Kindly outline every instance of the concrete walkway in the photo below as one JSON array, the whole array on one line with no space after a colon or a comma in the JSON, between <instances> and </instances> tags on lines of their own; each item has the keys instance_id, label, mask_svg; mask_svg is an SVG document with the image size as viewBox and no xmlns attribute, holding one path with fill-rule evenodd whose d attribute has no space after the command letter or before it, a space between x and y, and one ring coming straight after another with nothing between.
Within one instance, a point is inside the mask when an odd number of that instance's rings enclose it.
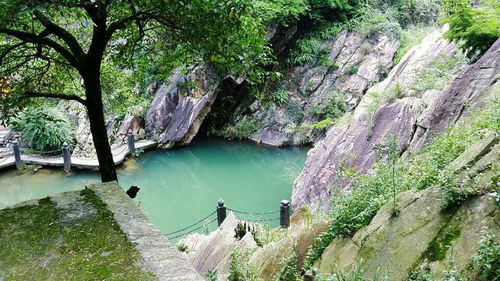
<instances>
[{"instance_id":1,"label":"concrete walkway","mask_svg":"<svg viewBox=\"0 0 500 281\"><path fill-rule=\"evenodd\" d=\"M29 164L35 164L45 166L58 166L62 167L64 164L62 156L50 157L39 156L31 155L21 155L21 162ZM71 159L71 167L81 169L91 169L100 167L99 166L97 158L91 159L80 158L72 156ZM112 149L113 157L116 166L121 164L130 153L126 145L125 145L115 149ZM158 146L156 142L151 140L140 140L135 143L136 149L146 149ZM10 167L15 165L15 160L13 154L11 156L0 158L0 169Z\"/></svg>"}]
</instances>

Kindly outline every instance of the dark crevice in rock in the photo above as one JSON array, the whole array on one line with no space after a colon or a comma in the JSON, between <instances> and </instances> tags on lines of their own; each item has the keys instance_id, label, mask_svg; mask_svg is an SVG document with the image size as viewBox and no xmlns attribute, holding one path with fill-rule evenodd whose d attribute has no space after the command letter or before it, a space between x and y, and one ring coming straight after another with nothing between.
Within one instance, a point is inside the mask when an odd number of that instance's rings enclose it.
<instances>
[{"instance_id":1,"label":"dark crevice in rock","mask_svg":"<svg viewBox=\"0 0 500 281\"><path fill-rule=\"evenodd\" d=\"M238 111L247 110L249 106L256 98L250 94L248 85L246 81L239 83L232 77L228 77L222 80L221 85L217 93L217 97L211 107L211 108L199 130L199 134L197 135L205 136L211 132L211 130L221 130L225 124L231 121L231 119L238 115Z\"/></svg>"}]
</instances>

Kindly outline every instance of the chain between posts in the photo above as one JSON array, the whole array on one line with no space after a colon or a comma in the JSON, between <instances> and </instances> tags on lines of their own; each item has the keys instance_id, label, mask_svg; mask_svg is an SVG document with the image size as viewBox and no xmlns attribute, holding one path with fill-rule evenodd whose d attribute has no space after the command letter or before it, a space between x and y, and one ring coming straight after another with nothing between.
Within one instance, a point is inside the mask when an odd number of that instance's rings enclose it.
<instances>
[{"instance_id":1,"label":"chain between posts","mask_svg":"<svg viewBox=\"0 0 500 281\"><path fill-rule=\"evenodd\" d=\"M197 225L202 222L203 222L210 217L216 213L216 211L213 211L213 212L203 218L192 224L179 230L165 234L167 236L181 232L189 229ZM210 222L210 223L216 220L217 218L216 218Z\"/></svg>"},{"instance_id":2,"label":"chain between posts","mask_svg":"<svg viewBox=\"0 0 500 281\"><path fill-rule=\"evenodd\" d=\"M169 237L169 239L176 239L182 237L183 237L201 229L211 224L217 220L217 218L215 218L205 224L198 227L187 232L183 233L180 234L172 237Z\"/></svg>"}]
</instances>

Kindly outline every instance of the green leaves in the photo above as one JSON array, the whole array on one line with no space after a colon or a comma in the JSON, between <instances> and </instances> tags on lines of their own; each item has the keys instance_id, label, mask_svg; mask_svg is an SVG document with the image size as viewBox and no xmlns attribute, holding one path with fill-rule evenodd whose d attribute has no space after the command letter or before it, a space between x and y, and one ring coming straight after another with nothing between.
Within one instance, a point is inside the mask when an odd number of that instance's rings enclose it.
<instances>
[{"instance_id":1,"label":"green leaves","mask_svg":"<svg viewBox=\"0 0 500 281\"><path fill-rule=\"evenodd\" d=\"M22 133L22 140L31 148L42 151L47 151L61 149L64 142L71 144L73 143L73 136L74 126L62 112L56 108L46 107L30 108L25 112L19 114L19 115L12 123L13 129Z\"/></svg>"},{"instance_id":2,"label":"green leaves","mask_svg":"<svg viewBox=\"0 0 500 281\"><path fill-rule=\"evenodd\" d=\"M445 16L442 21L450 25L450 29L446 34L446 38L452 41L459 43L460 48L466 53L468 58L472 61L479 59L500 36L500 20L498 16L500 13L500 1L496 0L489 0L481 2L480 6L473 8L468 0L444 0L442 6Z\"/></svg>"}]
</instances>

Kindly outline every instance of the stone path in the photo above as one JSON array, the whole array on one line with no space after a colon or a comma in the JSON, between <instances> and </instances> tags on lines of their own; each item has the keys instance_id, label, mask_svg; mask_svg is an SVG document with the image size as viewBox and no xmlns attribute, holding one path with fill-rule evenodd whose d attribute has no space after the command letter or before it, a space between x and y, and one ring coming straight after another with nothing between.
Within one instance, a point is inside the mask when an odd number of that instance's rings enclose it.
<instances>
[{"instance_id":1,"label":"stone path","mask_svg":"<svg viewBox=\"0 0 500 281\"><path fill-rule=\"evenodd\" d=\"M147 269L159 277L160 280L169 281L200 281L204 280L194 268L175 246L168 242L164 235L160 231L157 227L153 225L138 206L130 199L119 185L114 181L109 183L98 184L89 186L106 205L109 210L113 212L115 220L128 239L134 244L146 263Z\"/></svg>"},{"instance_id":2,"label":"stone path","mask_svg":"<svg viewBox=\"0 0 500 281\"><path fill-rule=\"evenodd\" d=\"M53 157L49 157L30 155L21 155L21 159L23 163L31 164L35 164L45 166L58 166L62 167L64 164L62 156ZM71 156L71 168L88 169L99 168L98 160L96 158L92 159L87 159ZM115 165L121 164L130 153L126 146L123 146L112 150ZM146 149L158 146L156 142L151 140L139 140L135 144L136 149ZM0 169L1 169L15 165L15 160L13 154L11 156L0 158Z\"/></svg>"}]
</instances>

